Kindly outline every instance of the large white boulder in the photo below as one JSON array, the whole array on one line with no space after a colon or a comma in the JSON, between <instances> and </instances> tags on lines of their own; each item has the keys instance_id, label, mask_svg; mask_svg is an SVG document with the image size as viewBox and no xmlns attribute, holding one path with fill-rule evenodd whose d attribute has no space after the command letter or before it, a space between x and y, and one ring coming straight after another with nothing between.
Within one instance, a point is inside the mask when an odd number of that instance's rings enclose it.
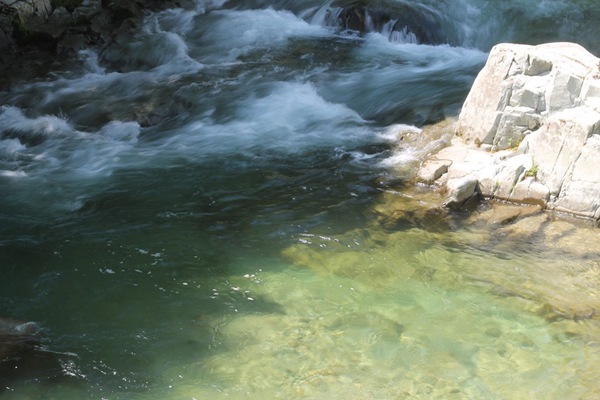
<instances>
[{"instance_id":1,"label":"large white boulder","mask_svg":"<svg viewBox=\"0 0 600 400\"><path fill-rule=\"evenodd\" d=\"M569 43L550 43L537 46L513 44L499 44L491 50L487 63L477 77L465 102L458 121L458 132L471 143L493 145L500 149L510 148L521 141L529 132L537 130L544 122L545 117L554 113L584 105L588 106L587 112L592 112L599 115L597 107L600 103L600 72L599 59L577 44Z\"/></svg>"},{"instance_id":2,"label":"large white boulder","mask_svg":"<svg viewBox=\"0 0 600 400\"><path fill-rule=\"evenodd\" d=\"M482 195L517 201L541 201L549 208L600 219L600 125L600 60L579 45L571 43L550 43L536 46L513 44L499 44L491 50L487 63L477 77L460 114L457 125L457 135L470 147L469 152L487 152L489 161L484 169L481 161L469 162L473 155L454 160L448 170L448 177L470 174L478 178Z\"/></svg>"}]
</instances>

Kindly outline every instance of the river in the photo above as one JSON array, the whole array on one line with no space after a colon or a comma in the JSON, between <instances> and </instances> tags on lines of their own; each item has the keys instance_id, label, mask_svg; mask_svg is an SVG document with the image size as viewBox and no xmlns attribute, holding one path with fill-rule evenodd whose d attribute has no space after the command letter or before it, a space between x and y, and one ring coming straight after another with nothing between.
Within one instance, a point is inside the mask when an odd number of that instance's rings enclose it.
<instances>
[{"instance_id":1,"label":"river","mask_svg":"<svg viewBox=\"0 0 600 400\"><path fill-rule=\"evenodd\" d=\"M16 82L0 96L0 316L38 322L45 336L39 359L25 360L1 382L0 399L510 399L592 399L599 395L598 326L594 321L558 321L544 317L522 298L498 294L454 271L481 268L534 269L558 262L569 268L597 260L544 253L535 241L501 252L460 241L455 225L433 229L423 226L378 227L372 208L386 196L402 196L406 188L397 166L414 161L410 149L395 153L397 138L389 130L398 124L422 126L457 114L492 45L504 41L535 43L559 40L577 41L598 55L598 1L509 1L475 0L363 1L374 9L407 14L414 23L406 30L398 18L376 20L363 14L364 33L340 23L341 8L352 1L197 0L146 17L143 26L132 35L123 35L104 51L83 50L75 64L51 66L49 74L28 82ZM573 335L570 323L596 334Z\"/></svg>"}]
</instances>

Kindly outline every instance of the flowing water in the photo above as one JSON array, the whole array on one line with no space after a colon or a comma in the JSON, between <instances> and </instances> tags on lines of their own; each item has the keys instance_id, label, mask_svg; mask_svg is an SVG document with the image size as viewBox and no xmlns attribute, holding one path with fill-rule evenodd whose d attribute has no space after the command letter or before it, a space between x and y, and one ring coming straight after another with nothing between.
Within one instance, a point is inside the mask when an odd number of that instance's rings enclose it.
<instances>
[{"instance_id":1,"label":"flowing water","mask_svg":"<svg viewBox=\"0 0 600 400\"><path fill-rule=\"evenodd\" d=\"M452 223L381 224L374 210L392 201L401 209L411 198L401 181L416 155L408 147L395 154L394 124L422 125L456 115L492 44L503 41L538 42L554 40L575 40L596 52L598 2L555 0L540 1L426 0L411 4L395 1L366 1L376 8L412 11L417 22L427 21L433 44L423 43L417 28L394 25L399 20L367 21L365 33L338 25L344 2L264 0L183 2L185 7L148 15L139 31L119 38L103 52L83 51L75 65L49 67L51 73L32 82L15 82L0 95L0 316L38 322L45 336L42 348L11 370L2 369L0 399L293 399L578 399L599 397L600 357L596 319L549 318L533 285L539 282L567 297L597 297L600 284L596 249L576 259L567 252L551 252L533 237L503 245L502 234L493 246L476 238L495 233L485 226L469 227L465 214L452 216ZM497 289L502 280L516 284L517 289ZM562 280L575 283L561 293Z\"/></svg>"}]
</instances>

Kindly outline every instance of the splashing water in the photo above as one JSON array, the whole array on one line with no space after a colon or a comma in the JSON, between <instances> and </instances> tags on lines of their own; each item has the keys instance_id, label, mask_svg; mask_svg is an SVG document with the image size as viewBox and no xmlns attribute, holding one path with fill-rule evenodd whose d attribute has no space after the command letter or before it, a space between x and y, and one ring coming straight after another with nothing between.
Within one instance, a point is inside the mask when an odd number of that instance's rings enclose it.
<instances>
[{"instance_id":1,"label":"splashing water","mask_svg":"<svg viewBox=\"0 0 600 400\"><path fill-rule=\"evenodd\" d=\"M389 399L404 398L485 399L526 398L565 399L597 398L599 369L597 307L599 280L596 247L576 245L596 242L597 232L563 220L551 224L543 213L503 227L484 222L485 208L470 215L440 216L424 197L402 181L432 143L414 149L401 135L420 132L418 126L456 115L492 44L503 41L579 40L595 51L597 4L583 1L495 2L480 0L402 2L397 1L363 2L388 19L383 25L368 19L364 32L345 28L337 18L343 10L357 5L350 1L198 1L189 6L148 15L138 32L121 36L101 52L85 50L76 69L61 70L35 81L17 83L0 95L0 315L39 322L44 335L43 351L9 356L20 367L0 376L0 399L53 398L218 399L222 398ZM427 44L393 11L408 8L425 13L419 21L433 21L443 43ZM14 349L0 340L0 359Z\"/></svg>"}]
</instances>

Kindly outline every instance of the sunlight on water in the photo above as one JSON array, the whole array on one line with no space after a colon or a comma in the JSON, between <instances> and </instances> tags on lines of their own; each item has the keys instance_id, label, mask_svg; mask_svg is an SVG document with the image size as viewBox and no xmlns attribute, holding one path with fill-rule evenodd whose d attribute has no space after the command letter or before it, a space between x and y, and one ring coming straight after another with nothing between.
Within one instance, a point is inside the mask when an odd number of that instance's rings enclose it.
<instances>
[{"instance_id":1,"label":"sunlight on water","mask_svg":"<svg viewBox=\"0 0 600 400\"><path fill-rule=\"evenodd\" d=\"M245 231L241 243L260 237L264 243L238 247L234 237L221 241L197 230L185 215L172 215L172 230L157 232L137 228L133 237L123 231L108 242L59 244L49 261L36 254L28 255L25 262L46 264L50 272L35 279L35 287L43 288L34 301L61 305L61 312L46 322L66 333L48 344L57 354L64 377L53 382L15 381L0 399L83 398L182 399L270 398L327 399L331 398L508 399L518 398L591 399L598 395L599 348L598 319L575 309L596 302L600 280L597 258L578 256L530 242L525 250L511 237L496 243L493 231L471 222L472 228L459 231L394 228L376 218L369 225L333 234L324 224L293 234L293 242L278 250L258 255L270 247L261 229ZM380 199L374 209L411 208L410 199L388 194ZM202 267L213 264L227 265L227 273L204 273ZM572 307L580 317L562 318L560 313ZM86 308L80 308L79 299L88 298ZM143 234L144 245L135 237Z\"/></svg>"},{"instance_id":2,"label":"sunlight on water","mask_svg":"<svg viewBox=\"0 0 600 400\"><path fill-rule=\"evenodd\" d=\"M456 115L491 45L499 40L598 37L592 28L583 30L579 17L597 10L591 2L458 0L453 2L422 0L414 4L437 20L444 45L418 44L415 32L394 25L398 14L377 30L370 20L368 33L342 29L338 17L345 2L270 0L199 0L187 7L148 14L138 32L123 32L103 51L84 50L78 62L81 70L58 71L33 82L16 83L0 97L0 317L37 321L39 335L15 344L10 332L0 332L0 399L261 399L600 399L600 269L600 233L534 209L531 216L503 225L491 222L486 204L471 213L448 213L434 205L436 193L423 194L405 182L424 155L447 140L446 132L421 136L417 126ZM392 11L404 3L380 1Z\"/></svg>"},{"instance_id":3,"label":"sunlight on water","mask_svg":"<svg viewBox=\"0 0 600 400\"><path fill-rule=\"evenodd\" d=\"M589 321L553 324L532 312L523 311L532 306L522 298L497 296L468 281L459 271L504 262L489 255L458 255L453 249L439 246L424 231L389 236L387 245L332 252L328 245L298 244L283 252L308 268L280 266L281 269L229 277L226 284L214 291L220 295L242 294L246 300L267 299L280 305L277 312L227 316L211 322L215 337L215 355L195 364L164 370L165 380L174 382L172 398L346 398L357 399L436 398L477 399L540 398L567 399L590 398L596 391L593 375L597 378L598 357L597 339L570 333L569 325L584 325L592 332L596 324ZM319 243L332 243L329 237ZM539 264L545 261L528 259Z\"/></svg>"}]
</instances>

